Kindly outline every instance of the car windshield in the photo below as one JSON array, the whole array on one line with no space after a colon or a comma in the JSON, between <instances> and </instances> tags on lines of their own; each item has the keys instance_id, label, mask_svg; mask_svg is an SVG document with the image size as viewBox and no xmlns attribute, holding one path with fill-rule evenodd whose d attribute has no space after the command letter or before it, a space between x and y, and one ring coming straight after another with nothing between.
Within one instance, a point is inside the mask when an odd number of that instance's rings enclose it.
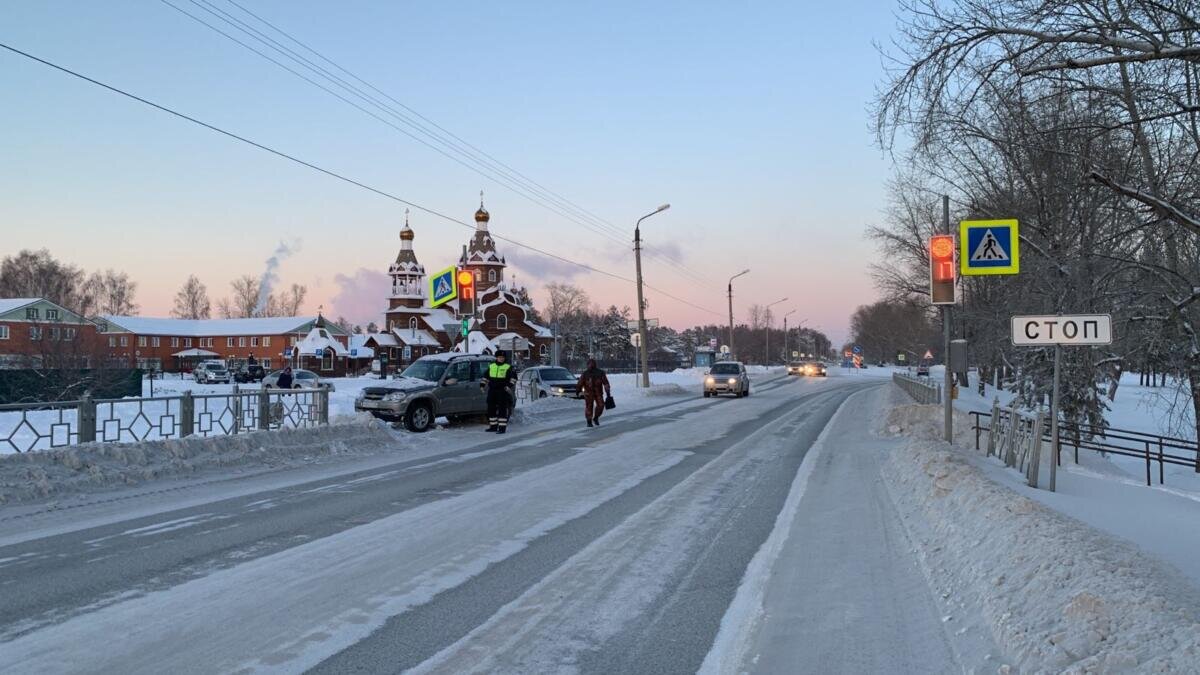
<instances>
[{"instance_id":1,"label":"car windshield","mask_svg":"<svg viewBox=\"0 0 1200 675\"><path fill-rule=\"evenodd\" d=\"M548 368L541 370L541 376L544 381L573 381L575 378L569 371L564 368Z\"/></svg>"},{"instance_id":2,"label":"car windshield","mask_svg":"<svg viewBox=\"0 0 1200 675\"><path fill-rule=\"evenodd\" d=\"M712 366L711 373L715 375L735 375L739 373L739 368L737 364L723 364L719 363Z\"/></svg>"},{"instance_id":3,"label":"car windshield","mask_svg":"<svg viewBox=\"0 0 1200 675\"><path fill-rule=\"evenodd\" d=\"M402 372L402 376L434 382L439 382L448 365L445 361L426 360L428 361L418 360Z\"/></svg>"},{"instance_id":4,"label":"car windshield","mask_svg":"<svg viewBox=\"0 0 1200 675\"><path fill-rule=\"evenodd\" d=\"M226 371L225 366L216 364L209 364L206 368L212 371L217 372Z\"/></svg>"}]
</instances>

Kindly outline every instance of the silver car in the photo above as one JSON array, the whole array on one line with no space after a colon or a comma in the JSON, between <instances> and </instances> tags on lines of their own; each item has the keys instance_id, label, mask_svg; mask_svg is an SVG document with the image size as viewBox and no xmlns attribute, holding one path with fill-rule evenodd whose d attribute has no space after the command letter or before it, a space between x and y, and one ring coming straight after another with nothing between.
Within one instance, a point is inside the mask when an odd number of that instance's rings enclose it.
<instances>
[{"instance_id":1,"label":"silver car","mask_svg":"<svg viewBox=\"0 0 1200 675\"><path fill-rule=\"evenodd\" d=\"M223 383L228 384L231 380L231 374L222 361L205 361L196 365L193 371L193 377L196 383Z\"/></svg>"},{"instance_id":2,"label":"silver car","mask_svg":"<svg viewBox=\"0 0 1200 675\"><path fill-rule=\"evenodd\" d=\"M704 381L704 397L717 396L721 394L732 394L736 397L746 397L750 395L750 379L743 363L735 361L714 362Z\"/></svg>"},{"instance_id":3,"label":"silver car","mask_svg":"<svg viewBox=\"0 0 1200 675\"><path fill-rule=\"evenodd\" d=\"M525 369L520 374L518 386L532 398L563 397L580 398L577 390L578 378L565 368L554 366L538 366Z\"/></svg>"},{"instance_id":4,"label":"silver car","mask_svg":"<svg viewBox=\"0 0 1200 675\"><path fill-rule=\"evenodd\" d=\"M315 389L324 388L334 392L334 384L322 380L317 373L303 369L292 369L292 375L293 379L292 386L293 389ZM277 388L279 376L283 373L282 369L273 372L265 376L261 381L262 386L269 388Z\"/></svg>"}]
</instances>

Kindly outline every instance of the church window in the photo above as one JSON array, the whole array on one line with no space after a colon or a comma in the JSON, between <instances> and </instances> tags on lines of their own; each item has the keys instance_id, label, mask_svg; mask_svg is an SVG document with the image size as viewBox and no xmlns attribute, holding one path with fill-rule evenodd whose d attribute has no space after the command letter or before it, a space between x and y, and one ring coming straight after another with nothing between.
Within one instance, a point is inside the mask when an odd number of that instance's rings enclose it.
<instances>
[{"instance_id":1,"label":"church window","mask_svg":"<svg viewBox=\"0 0 1200 675\"><path fill-rule=\"evenodd\" d=\"M508 319L507 315L501 314L497 316L497 327L503 330L508 328Z\"/></svg>"},{"instance_id":2,"label":"church window","mask_svg":"<svg viewBox=\"0 0 1200 675\"><path fill-rule=\"evenodd\" d=\"M488 282L495 282L497 279L496 270L492 269L488 271Z\"/></svg>"},{"instance_id":3,"label":"church window","mask_svg":"<svg viewBox=\"0 0 1200 675\"><path fill-rule=\"evenodd\" d=\"M417 328L418 323L416 317L411 317L409 321L409 329L414 332Z\"/></svg>"},{"instance_id":4,"label":"church window","mask_svg":"<svg viewBox=\"0 0 1200 675\"><path fill-rule=\"evenodd\" d=\"M479 270L475 270L474 275L475 273L475 278L476 284L478 287L478 285L482 280L482 276L480 271Z\"/></svg>"}]
</instances>

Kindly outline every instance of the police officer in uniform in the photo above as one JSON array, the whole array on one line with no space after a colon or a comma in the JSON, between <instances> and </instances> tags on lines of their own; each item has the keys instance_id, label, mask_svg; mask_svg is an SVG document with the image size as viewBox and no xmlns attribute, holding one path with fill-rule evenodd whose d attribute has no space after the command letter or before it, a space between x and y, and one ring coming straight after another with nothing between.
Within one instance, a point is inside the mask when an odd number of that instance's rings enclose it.
<instances>
[{"instance_id":1,"label":"police officer in uniform","mask_svg":"<svg viewBox=\"0 0 1200 675\"><path fill-rule=\"evenodd\" d=\"M496 361L488 365L487 377L483 380L486 388L489 425L486 431L504 434L506 430L511 402L511 397L517 380L515 369L508 363L504 352L496 352Z\"/></svg>"}]
</instances>

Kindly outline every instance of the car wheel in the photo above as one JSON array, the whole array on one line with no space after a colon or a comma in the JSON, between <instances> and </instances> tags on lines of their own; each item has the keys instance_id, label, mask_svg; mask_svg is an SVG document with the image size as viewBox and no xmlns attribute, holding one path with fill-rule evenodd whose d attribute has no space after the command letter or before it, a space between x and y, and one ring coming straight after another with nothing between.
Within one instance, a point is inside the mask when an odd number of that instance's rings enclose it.
<instances>
[{"instance_id":1,"label":"car wheel","mask_svg":"<svg viewBox=\"0 0 1200 675\"><path fill-rule=\"evenodd\" d=\"M540 391L538 398L541 399L547 398L547 396L548 396L546 392L542 391L541 393Z\"/></svg>"},{"instance_id":2,"label":"car wheel","mask_svg":"<svg viewBox=\"0 0 1200 675\"><path fill-rule=\"evenodd\" d=\"M410 406L405 415L405 425L409 431L420 433L428 431L433 424L434 418L432 411L428 404L422 403Z\"/></svg>"},{"instance_id":3,"label":"car wheel","mask_svg":"<svg viewBox=\"0 0 1200 675\"><path fill-rule=\"evenodd\" d=\"M292 389L297 390L302 389L302 386L298 385L293 385Z\"/></svg>"}]
</instances>

